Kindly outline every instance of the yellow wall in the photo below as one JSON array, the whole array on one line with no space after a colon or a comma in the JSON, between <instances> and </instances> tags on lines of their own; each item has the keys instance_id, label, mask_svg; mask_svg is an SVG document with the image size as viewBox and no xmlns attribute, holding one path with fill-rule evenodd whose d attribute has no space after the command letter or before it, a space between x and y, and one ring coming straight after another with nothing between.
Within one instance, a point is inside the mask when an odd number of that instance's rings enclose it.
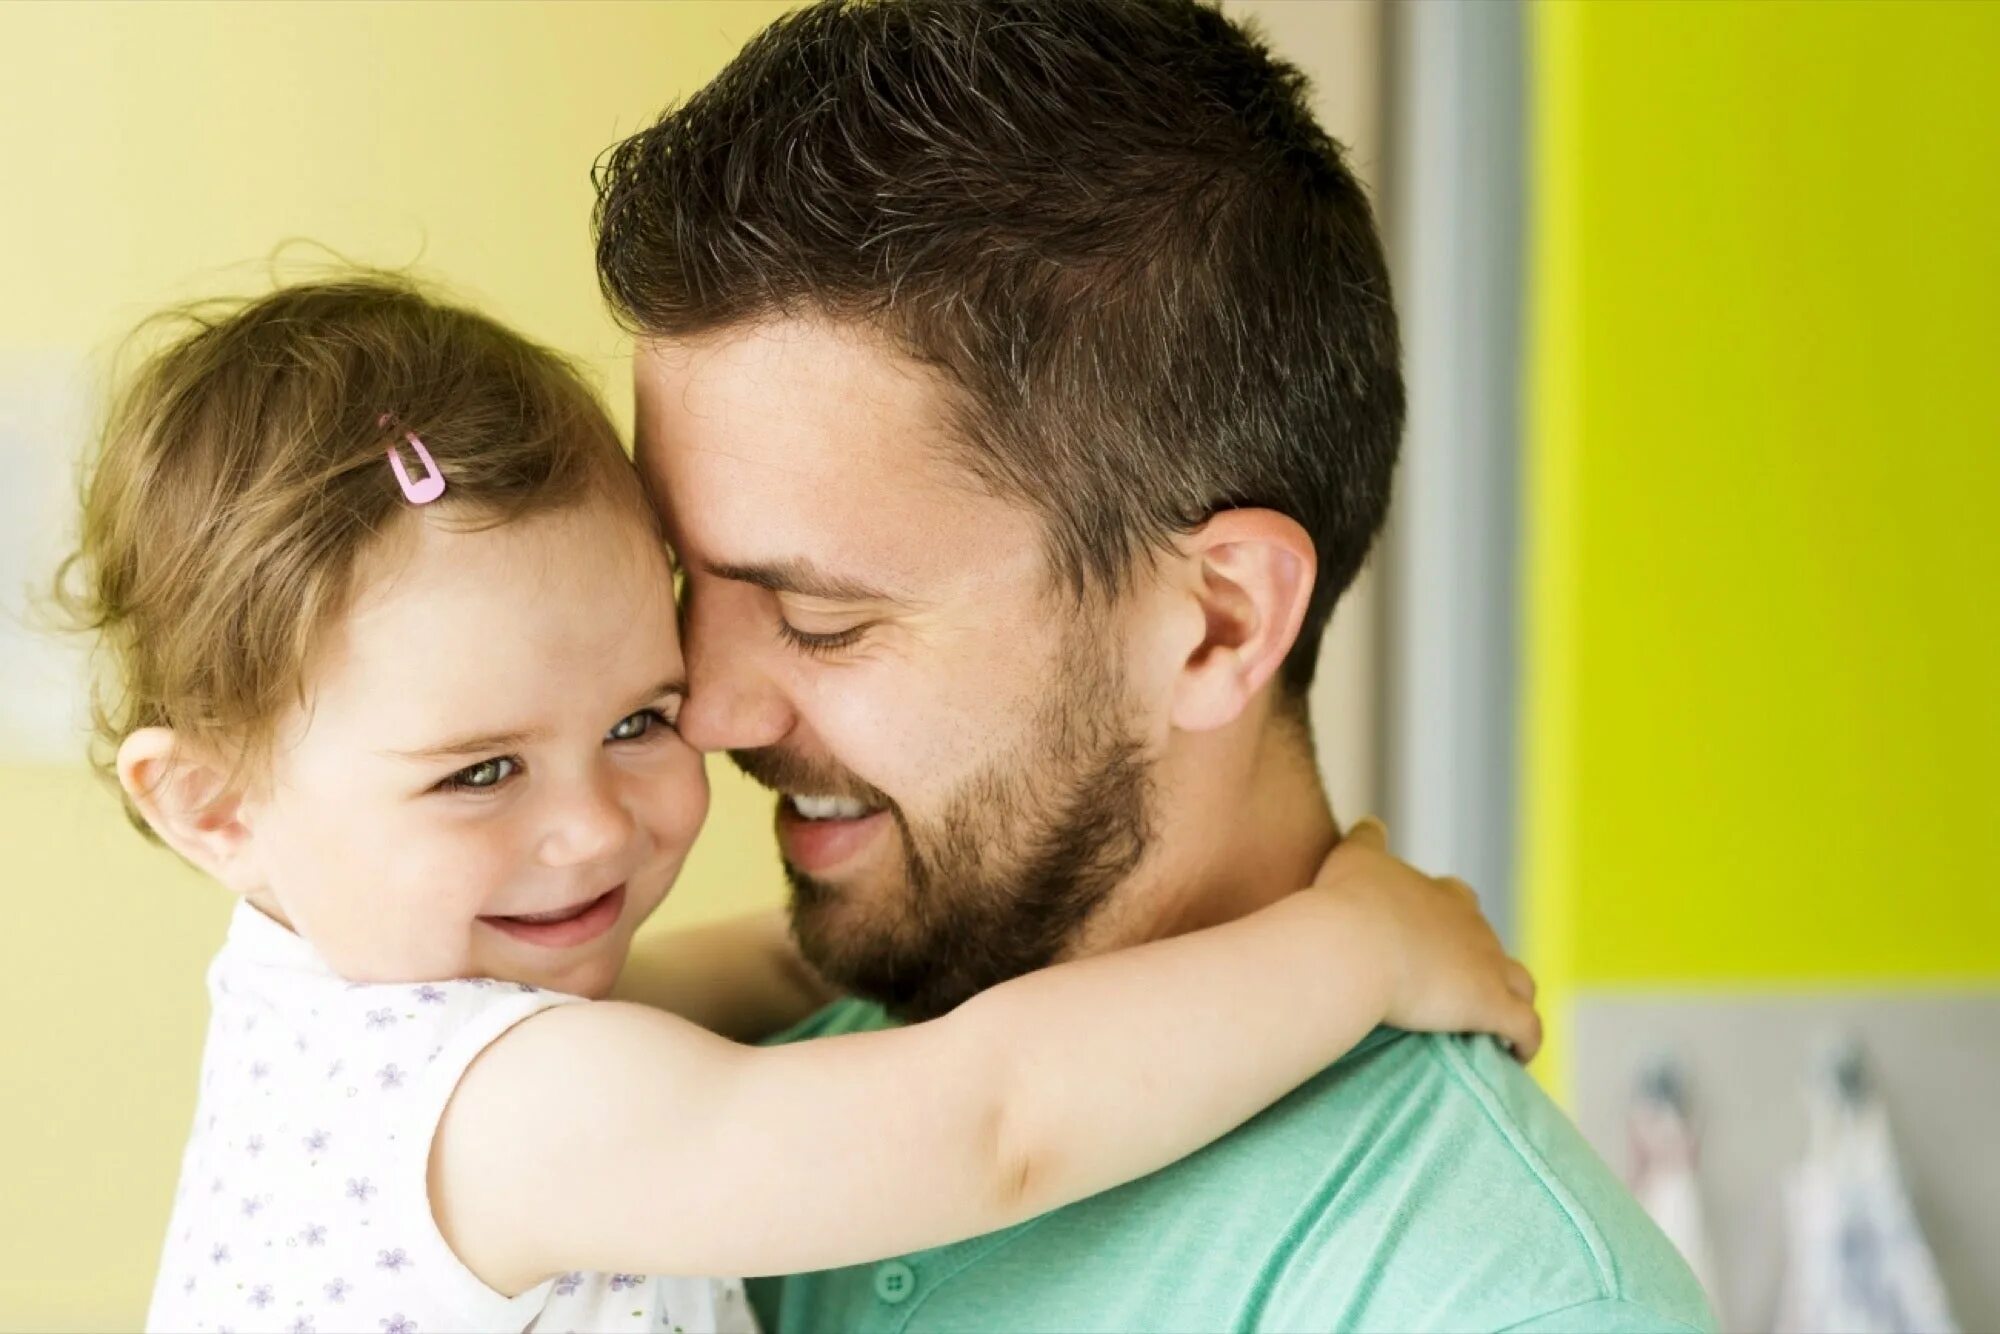
<instances>
[{"instance_id":1,"label":"yellow wall","mask_svg":"<svg viewBox=\"0 0 2000 1334\"><path fill-rule=\"evenodd\" d=\"M59 365L63 356L103 353L134 320L166 301L260 282L259 260L283 237L313 237L360 261L418 266L541 339L590 359L624 413L621 345L597 298L588 244L589 166L599 150L705 79L781 6L736 2L663 5L0 7L0 369ZM124 827L115 801L76 766L32 766L0 753L0 880L6 924L0 994L0 1328L133 1328L142 1317L191 1104L205 1005L200 974L228 910L223 896ZM682 920L777 895L766 798L721 772L716 813L667 916Z\"/></svg>"},{"instance_id":2,"label":"yellow wall","mask_svg":"<svg viewBox=\"0 0 2000 1334\"><path fill-rule=\"evenodd\" d=\"M2000 482L2000 81L2000 6L1947 4L1551 4L1533 9L1533 338L1528 499L1526 889L1532 951L1559 1009L1580 988L1616 986L1970 984L2000 981Z\"/></svg>"}]
</instances>

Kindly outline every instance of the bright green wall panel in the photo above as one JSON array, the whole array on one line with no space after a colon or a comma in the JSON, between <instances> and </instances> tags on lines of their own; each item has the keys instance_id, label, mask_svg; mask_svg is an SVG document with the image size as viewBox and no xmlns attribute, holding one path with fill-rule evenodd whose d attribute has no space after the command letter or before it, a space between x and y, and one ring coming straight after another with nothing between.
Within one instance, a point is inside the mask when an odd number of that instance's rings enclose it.
<instances>
[{"instance_id":1,"label":"bright green wall panel","mask_svg":"<svg viewBox=\"0 0 2000 1334\"><path fill-rule=\"evenodd\" d=\"M1558 983L2000 978L2000 4L1551 4L1535 9L1534 340L1528 500L1527 889L1533 946Z\"/></svg>"}]
</instances>

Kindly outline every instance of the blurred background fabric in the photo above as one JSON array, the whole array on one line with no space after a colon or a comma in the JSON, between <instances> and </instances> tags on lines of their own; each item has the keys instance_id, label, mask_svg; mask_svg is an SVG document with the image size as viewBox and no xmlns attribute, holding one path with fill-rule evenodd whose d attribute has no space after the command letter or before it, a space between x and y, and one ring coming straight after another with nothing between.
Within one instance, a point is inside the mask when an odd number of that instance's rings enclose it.
<instances>
[{"instance_id":1,"label":"blurred background fabric","mask_svg":"<svg viewBox=\"0 0 2000 1334\"><path fill-rule=\"evenodd\" d=\"M1426 3L1230 0L1317 81L1320 112L1378 198L1402 308L1413 408L1390 534L1339 615L1313 704L1328 784L1343 819L1380 810L1404 856L1469 878L1542 979L1553 1040L1539 1072L1615 1166L1630 1172L1629 1110L1643 1072L1669 1057L1685 1072L1694 1180L1730 1329L1770 1329L1777 1316L1783 1178L1808 1155L1811 1052L1836 1027L1865 1051L1914 1214L1963 1328L2000 1329L2000 1157L1990 1130L2000 1089L2000 522L2000 80L2000 5L1941 3ZM713 74L783 3L689 0L674 4L0 6L0 884L8 926L0 986L0 1329L127 1329L141 1320L190 1113L205 1007L201 970L222 936L226 897L134 834L81 761L79 655L37 629L27 592L51 573L71 518L74 467L126 329L165 303L264 285L328 255L414 270L590 365L627 422L626 343L600 307L589 248L590 162ZM777 900L769 799L720 763L711 820L659 927Z\"/></svg>"}]
</instances>

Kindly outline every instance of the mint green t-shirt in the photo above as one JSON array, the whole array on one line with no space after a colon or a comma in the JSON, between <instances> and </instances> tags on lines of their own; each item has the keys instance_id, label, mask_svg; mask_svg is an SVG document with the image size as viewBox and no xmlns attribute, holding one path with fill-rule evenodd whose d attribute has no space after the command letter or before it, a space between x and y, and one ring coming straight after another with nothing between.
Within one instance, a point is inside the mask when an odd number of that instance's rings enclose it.
<instances>
[{"instance_id":1,"label":"mint green t-shirt","mask_svg":"<svg viewBox=\"0 0 2000 1334\"><path fill-rule=\"evenodd\" d=\"M1155 1175L992 1235L883 1262L751 1283L750 1292L767 1334L1018 1331L1709 1331L1716 1327L1701 1291L1677 1252L1538 1086L1490 1039L1408 1034L1381 1028L1338 1063L1234 1133ZM889 1022L874 1005L844 1000L786 1037L793 1040L885 1027Z\"/></svg>"}]
</instances>

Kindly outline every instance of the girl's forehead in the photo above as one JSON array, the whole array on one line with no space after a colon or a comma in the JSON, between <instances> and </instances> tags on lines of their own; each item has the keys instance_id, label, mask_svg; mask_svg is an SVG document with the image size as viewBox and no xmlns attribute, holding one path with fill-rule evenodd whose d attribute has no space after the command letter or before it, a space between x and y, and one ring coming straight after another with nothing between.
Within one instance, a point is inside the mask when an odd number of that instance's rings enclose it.
<instances>
[{"instance_id":1,"label":"girl's forehead","mask_svg":"<svg viewBox=\"0 0 2000 1334\"><path fill-rule=\"evenodd\" d=\"M329 637L311 684L316 719L378 734L435 731L444 721L472 713L509 714L500 730L618 707L625 697L679 675L681 667L670 572L660 541L641 523L603 507L587 507L479 529L427 518L395 551L361 569L348 615Z\"/></svg>"}]
</instances>

